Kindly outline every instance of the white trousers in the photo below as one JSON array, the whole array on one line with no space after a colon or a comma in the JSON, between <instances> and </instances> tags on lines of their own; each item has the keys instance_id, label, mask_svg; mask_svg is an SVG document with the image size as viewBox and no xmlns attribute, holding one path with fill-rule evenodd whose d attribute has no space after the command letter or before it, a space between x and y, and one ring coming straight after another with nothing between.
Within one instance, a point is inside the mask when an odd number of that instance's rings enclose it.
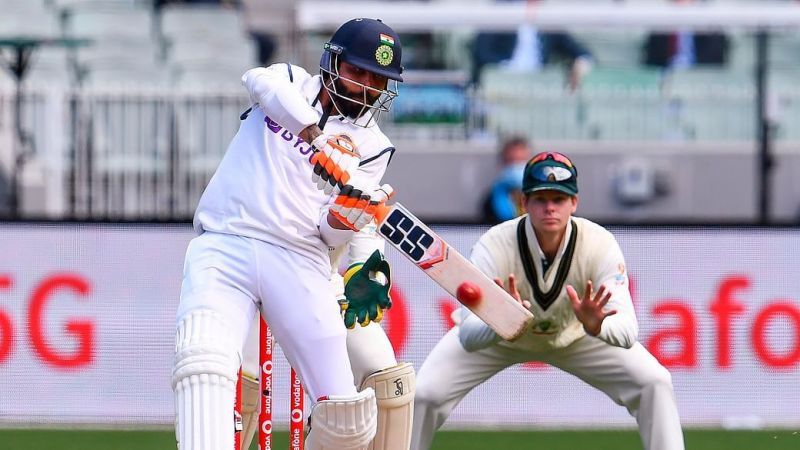
<instances>
[{"instance_id":1,"label":"white trousers","mask_svg":"<svg viewBox=\"0 0 800 450\"><path fill-rule=\"evenodd\" d=\"M178 320L194 311L209 309L221 314L229 327L238 334L229 351L241 357L244 344L258 309L266 320L289 362L298 374L309 397L313 400L329 395L354 396L357 392L347 352L347 333L330 285L330 267L323 261L317 262L281 247L246 237L207 232L192 240L187 250L180 304L178 310Z\"/></svg>"},{"instance_id":2,"label":"white trousers","mask_svg":"<svg viewBox=\"0 0 800 450\"><path fill-rule=\"evenodd\" d=\"M468 392L500 371L514 364L531 361L542 361L574 375L607 395L618 404L625 406L638 423L642 441L646 450L681 450L685 447L669 372L638 342L630 349L624 349L587 336L562 349L532 353L522 352L497 345L473 352L464 351L458 337L458 327L454 327L444 336L430 353L418 372L411 450L425 450L430 448L435 432L441 427L453 409Z\"/></svg>"}]
</instances>

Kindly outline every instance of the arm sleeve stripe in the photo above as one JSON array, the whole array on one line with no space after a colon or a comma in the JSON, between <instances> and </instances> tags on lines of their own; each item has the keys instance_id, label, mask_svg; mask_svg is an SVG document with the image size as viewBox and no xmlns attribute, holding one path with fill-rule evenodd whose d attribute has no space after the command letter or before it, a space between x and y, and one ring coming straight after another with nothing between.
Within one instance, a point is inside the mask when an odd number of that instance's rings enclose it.
<instances>
[{"instance_id":1,"label":"arm sleeve stripe","mask_svg":"<svg viewBox=\"0 0 800 450\"><path fill-rule=\"evenodd\" d=\"M248 116L251 111L254 108L250 107L241 114L239 118L241 120L239 121L244 121Z\"/></svg>"},{"instance_id":2,"label":"arm sleeve stripe","mask_svg":"<svg viewBox=\"0 0 800 450\"><path fill-rule=\"evenodd\" d=\"M287 63L286 64L287 68L290 82L294 83L293 82L293 74L291 64Z\"/></svg>"},{"instance_id":3,"label":"arm sleeve stripe","mask_svg":"<svg viewBox=\"0 0 800 450\"><path fill-rule=\"evenodd\" d=\"M389 158L389 162L387 164L391 162L391 159L394 153L395 149L394 147L388 147L376 155L374 156L361 161L359 165L359 166L363 166L372 161L380 157L384 154L388 152L390 152Z\"/></svg>"}]
</instances>

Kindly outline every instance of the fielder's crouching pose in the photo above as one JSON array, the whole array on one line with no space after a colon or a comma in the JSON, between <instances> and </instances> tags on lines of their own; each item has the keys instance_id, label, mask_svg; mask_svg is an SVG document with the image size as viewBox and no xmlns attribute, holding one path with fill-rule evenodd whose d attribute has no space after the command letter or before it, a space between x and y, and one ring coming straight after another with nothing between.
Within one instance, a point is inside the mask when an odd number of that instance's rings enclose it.
<instances>
[{"instance_id":1,"label":"fielder's crouching pose","mask_svg":"<svg viewBox=\"0 0 800 450\"><path fill-rule=\"evenodd\" d=\"M375 389L357 389L347 353L347 333L330 282L331 264L327 249L344 244L356 232L374 221L376 206L386 202L392 187L378 185L395 148L375 123L379 113L387 110L397 91L388 84L402 81L400 38L391 28L376 20L356 19L343 24L325 46L318 76L312 76L300 67L284 63L248 71L242 79L255 106L242 116L242 124L201 198L195 214L194 227L199 235L188 244L176 326L176 349L172 377L176 416L176 436L180 450L229 450L234 448L234 394L243 346L254 318L259 310L314 403L310 415L311 427L306 442L308 450L337 449L365 450L374 438L378 421Z\"/></svg>"},{"instance_id":2,"label":"fielder's crouching pose","mask_svg":"<svg viewBox=\"0 0 800 450\"><path fill-rule=\"evenodd\" d=\"M441 427L454 407L475 387L509 366L528 361L542 361L574 375L603 392L620 405L624 405L637 420L644 447L649 450L683 450L683 438L669 372L637 341L638 326L630 295L623 255L613 235L595 223L573 216L578 203L577 170L568 158L558 153L542 153L533 157L524 168L523 187L527 215L497 225L484 234L472 249L471 261L499 284L508 279L507 290L533 312L535 319L531 328L515 342L502 341L484 322L462 307L460 323L446 334L429 354L418 373L414 412L412 449L428 450L437 429ZM592 286L600 286L596 294Z\"/></svg>"},{"instance_id":3,"label":"fielder's crouching pose","mask_svg":"<svg viewBox=\"0 0 800 450\"><path fill-rule=\"evenodd\" d=\"M415 380L414 367L407 363L398 363L386 334L379 324L385 310L392 306L389 294L391 277L388 263L381 257L385 242L375 235L375 227L371 224L355 234L349 245L344 245L331 252L333 272L331 278L332 287L340 304L346 305L343 313L345 324L348 328L347 337L348 354L356 384L362 389L373 388L377 404L377 419L376 436L368 446L368 450L408 450L410 445ZM244 351L243 377L246 381L242 391L243 449L247 449L257 429L259 364L258 359L259 341L259 325L257 320L252 326ZM359 261L351 264L343 277L335 270L346 253L348 261Z\"/></svg>"}]
</instances>

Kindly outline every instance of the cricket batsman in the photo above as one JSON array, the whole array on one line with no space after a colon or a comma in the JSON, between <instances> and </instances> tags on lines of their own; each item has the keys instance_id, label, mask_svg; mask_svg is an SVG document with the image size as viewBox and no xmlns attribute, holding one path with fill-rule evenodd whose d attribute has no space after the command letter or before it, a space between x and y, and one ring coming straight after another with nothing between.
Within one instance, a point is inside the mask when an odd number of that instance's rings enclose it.
<instances>
[{"instance_id":1,"label":"cricket batsman","mask_svg":"<svg viewBox=\"0 0 800 450\"><path fill-rule=\"evenodd\" d=\"M246 338L257 313L265 319L313 403L306 446L309 450L338 449L367 450L376 435L379 418L377 411L384 381L379 374L356 383L348 354L348 335L337 294L331 287L330 249L344 246L354 235L374 222L376 209L391 197L392 187L380 184L395 148L376 123L381 113L388 111L403 77L401 42L396 32L379 20L360 18L345 22L324 46L318 76L288 62L250 70L241 77L254 106L242 115L241 125L199 201L193 222L197 235L187 248L176 326L176 340L172 379L176 416L176 436L180 450L231 450L235 441L233 416L236 384ZM354 295L342 303L357 312L364 304ZM348 284L364 279L356 268Z\"/></svg>"}]
</instances>

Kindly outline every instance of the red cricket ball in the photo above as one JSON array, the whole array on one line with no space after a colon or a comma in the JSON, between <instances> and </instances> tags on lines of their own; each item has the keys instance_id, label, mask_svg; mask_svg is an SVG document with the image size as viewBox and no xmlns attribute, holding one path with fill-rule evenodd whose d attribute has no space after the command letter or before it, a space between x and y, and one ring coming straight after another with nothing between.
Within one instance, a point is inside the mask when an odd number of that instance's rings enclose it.
<instances>
[{"instance_id":1,"label":"red cricket ball","mask_svg":"<svg viewBox=\"0 0 800 450\"><path fill-rule=\"evenodd\" d=\"M465 281L458 286L456 293L456 297L463 305L470 307L475 305L482 299L482 292L480 287L473 282Z\"/></svg>"}]
</instances>

